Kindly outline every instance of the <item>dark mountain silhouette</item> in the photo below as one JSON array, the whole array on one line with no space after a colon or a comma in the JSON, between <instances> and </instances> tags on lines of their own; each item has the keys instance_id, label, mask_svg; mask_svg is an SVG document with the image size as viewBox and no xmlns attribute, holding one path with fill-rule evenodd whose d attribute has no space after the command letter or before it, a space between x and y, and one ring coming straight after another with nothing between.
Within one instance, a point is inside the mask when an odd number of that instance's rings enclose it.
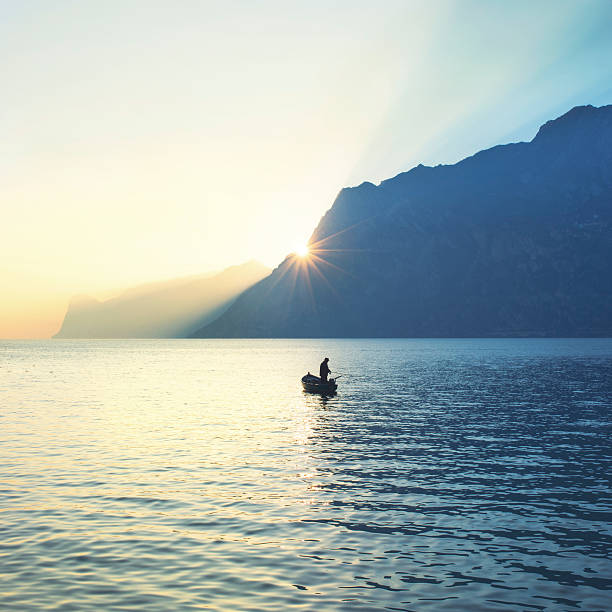
<instances>
[{"instance_id":1,"label":"dark mountain silhouette","mask_svg":"<svg viewBox=\"0 0 612 612\"><path fill-rule=\"evenodd\" d=\"M71 301L61 328L54 338L146 338L185 337L220 315L240 293L270 273L268 268L254 261L238 266L231 267L213 276L206 275L146 284L126 291L118 297L101 302L87 296L78 296Z\"/></svg>"},{"instance_id":2,"label":"dark mountain silhouette","mask_svg":"<svg viewBox=\"0 0 612 612\"><path fill-rule=\"evenodd\" d=\"M357 187L343 189L310 238L312 254L308 262L291 255L266 278L247 290L219 319L195 333L200 337L457 337L484 336L612 336L612 107L582 106L542 126L531 142L495 146L453 165L427 167L420 165L376 186L367 182Z\"/></svg>"}]
</instances>

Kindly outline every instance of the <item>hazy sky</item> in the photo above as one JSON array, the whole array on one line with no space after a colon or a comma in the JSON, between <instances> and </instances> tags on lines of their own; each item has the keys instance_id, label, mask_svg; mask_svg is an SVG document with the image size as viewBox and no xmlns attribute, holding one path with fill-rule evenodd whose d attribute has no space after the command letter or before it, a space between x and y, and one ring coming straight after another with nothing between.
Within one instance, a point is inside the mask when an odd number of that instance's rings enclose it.
<instances>
[{"instance_id":1,"label":"hazy sky","mask_svg":"<svg viewBox=\"0 0 612 612\"><path fill-rule=\"evenodd\" d=\"M2 77L0 159L0 337L48 337L58 329L71 294L97 293L142 282L205 272L254 258L272 266L305 241L341 187L368 180L378 182L418 164L450 163L500 142L532 139L538 125L578 104L612 104L612 0L540 1L331 1L56 1L0 0L0 69Z\"/></svg>"}]
</instances>

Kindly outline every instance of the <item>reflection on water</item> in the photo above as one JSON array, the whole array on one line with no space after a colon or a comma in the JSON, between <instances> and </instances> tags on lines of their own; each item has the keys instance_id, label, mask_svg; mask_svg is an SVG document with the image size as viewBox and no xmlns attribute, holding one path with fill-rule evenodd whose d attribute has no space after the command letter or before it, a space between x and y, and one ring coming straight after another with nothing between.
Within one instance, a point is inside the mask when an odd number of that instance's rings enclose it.
<instances>
[{"instance_id":1,"label":"reflection on water","mask_svg":"<svg viewBox=\"0 0 612 612\"><path fill-rule=\"evenodd\" d=\"M612 350L611 340L377 340L165 341L7 342L0 344L0 592L0 609L91 610L109 609L328 610L609 610L612 593L610 510ZM302 392L299 377L316 366L328 354L332 370L343 372L338 395L326 398Z\"/></svg>"}]
</instances>

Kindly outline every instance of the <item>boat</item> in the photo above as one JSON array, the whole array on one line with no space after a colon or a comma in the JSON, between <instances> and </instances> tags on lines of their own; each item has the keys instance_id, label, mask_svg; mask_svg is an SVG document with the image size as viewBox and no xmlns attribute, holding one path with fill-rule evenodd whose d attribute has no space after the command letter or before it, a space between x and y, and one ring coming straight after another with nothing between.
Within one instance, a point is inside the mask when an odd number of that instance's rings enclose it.
<instances>
[{"instance_id":1,"label":"boat","mask_svg":"<svg viewBox=\"0 0 612 612\"><path fill-rule=\"evenodd\" d=\"M337 389L337 383L332 377L325 382L318 377L308 372L301 380L304 391L312 393L326 394L330 395L335 393Z\"/></svg>"}]
</instances>

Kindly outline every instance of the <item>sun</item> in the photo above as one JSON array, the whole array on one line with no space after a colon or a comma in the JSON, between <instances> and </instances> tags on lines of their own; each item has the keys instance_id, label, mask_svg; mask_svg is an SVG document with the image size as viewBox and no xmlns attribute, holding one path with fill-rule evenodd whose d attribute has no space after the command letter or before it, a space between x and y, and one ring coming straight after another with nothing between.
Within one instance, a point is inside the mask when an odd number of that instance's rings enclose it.
<instances>
[{"instance_id":1,"label":"sun","mask_svg":"<svg viewBox=\"0 0 612 612\"><path fill-rule=\"evenodd\" d=\"M309 245L303 244L298 246L295 249L295 254L300 257L303 258L308 256L310 250L308 246Z\"/></svg>"}]
</instances>

